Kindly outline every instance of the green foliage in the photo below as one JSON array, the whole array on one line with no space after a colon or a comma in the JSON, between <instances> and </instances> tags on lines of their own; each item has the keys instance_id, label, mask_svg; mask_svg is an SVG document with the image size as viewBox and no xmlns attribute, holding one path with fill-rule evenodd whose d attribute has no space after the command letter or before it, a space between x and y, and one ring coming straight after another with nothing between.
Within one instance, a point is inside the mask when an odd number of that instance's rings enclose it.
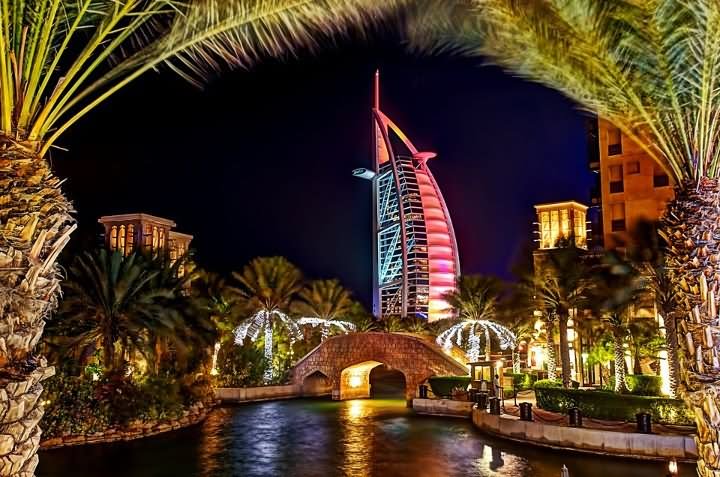
<instances>
[{"instance_id":1,"label":"green foliage","mask_svg":"<svg viewBox=\"0 0 720 477\"><path fill-rule=\"evenodd\" d=\"M258 386L263 384L263 374L266 367L267 363L262 351L254 343L249 343L242 345L237 345L232 342L222 346L218 354L217 365L218 372L217 383L220 387L241 387Z\"/></svg>"},{"instance_id":2,"label":"green foliage","mask_svg":"<svg viewBox=\"0 0 720 477\"><path fill-rule=\"evenodd\" d=\"M631 140L640 146L681 184L687 182L691 188L703 177L717 178L720 174L720 150L717 146L720 136L720 97L715 94L720 78L714 73L720 54L718 27L720 20L720 4L717 0L669 1L598 1L576 0L550 1L485 0L481 2L450 2L437 0L418 3L423 7L417 15L411 16L410 36L414 44L423 49L450 46L491 61L522 77L544 84L563 93L592 114L609 120Z\"/></svg>"},{"instance_id":3,"label":"green foliage","mask_svg":"<svg viewBox=\"0 0 720 477\"><path fill-rule=\"evenodd\" d=\"M534 384L537 380L537 376L530 373L504 373L504 377L512 377L513 387L519 390L523 390L532 389Z\"/></svg>"},{"instance_id":4,"label":"green foliage","mask_svg":"<svg viewBox=\"0 0 720 477\"><path fill-rule=\"evenodd\" d=\"M599 365L604 366L614 359L612 337L608 335L604 335L601 339L595 341L595 342L588 352L587 362L589 366Z\"/></svg>"},{"instance_id":5,"label":"green foliage","mask_svg":"<svg viewBox=\"0 0 720 477\"><path fill-rule=\"evenodd\" d=\"M463 320L492 320L495 316L496 310L497 298L501 290L501 286L500 281L495 278L477 275L462 275L458 282L457 289L444 294L444 298L457 317Z\"/></svg>"},{"instance_id":6,"label":"green foliage","mask_svg":"<svg viewBox=\"0 0 720 477\"><path fill-rule=\"evenodd\" d=\"M544 379L535 382L533 388L536 390L540 389L555 388L562 388L562 382L558 380Z\"/></svg>"},{"instance_id":7,"label":"green foliage","mask_svg":"<svg viewBox=\"0 0 720 477\"><path fill-rule=\"evenodd\" d=\"M112 374L96 381L88 378L59 374L46 381L43 397L46 403L45 414L42 421L43 436L49 438L65 435L85 435L101 431L114 426L123 427L134 421L150 422L180 417L185 407L197 402L206 400L210 391L209 384L196 380L187 381L170 377L150 376L138 381L132 379L121 374Z\"/></svg>"},{"instance_id":8,"label":"green foliage","mask_svg":"<svg viewBox=\"0 0 720 477\"><path fill-rule=\"evenodd\" d=\"M428 380L433 393L437 396L442 397L448 397L452 395L454 389L460 389L465 391L470 383L470 376L433 376Z\"/></svg>"},{"instance_id":9,"label":"green foliage","mask_svg":"<svg viewBox=\"0 0 720 477\"><path fill-rule=\"evenodd\" d=\"M204 308L191 296L185 293L188 277L178 278L179 259L171 268L161 260L135 253L126 257L118 252L113 253L101 249L78 256L69 268L69 279L64 286L65 296L57 317L48 326L48 340L59 349L61 355L74 355L81 363L102 350L101 362L105 371L112 373L124 368L126 356L141 356L149 361L153 358L159 369L163 351L168 358L171 347L173 356L166 364L184 373L216 339L215 327Z\"/></svg>"},{"instance_id":10,"label":"green foliage","mask_svg":"<svg viewBox=\"0 0 720 477\"><path fill-rule=\"evenodd\" d=\"M661 396L662 379L660 376L650 375L627 375L626 380L631 394L643 396Z\"/></svg>"},{"instance_id":11,"label":"green foliage","mask_svg":"<svg viewBox=\"0 0 720 477\"><path fill-rule=\"evenodd\" d=\"M655 422L677 425L693 425L693 415L681 400L670 399L646 396L624 395L606 391L566 389L557 386L541 384L540 380L535 386L535 392L538 407L550 411L566 413L569 408L578 407L584 416L592 418L608 420L634 421L638 412L649 412Z\"/></svg>"},{"instance_id":12,"label":"green foliage","mask_svg":"<svg viewBox=\"0 0 720 477\"><path fill-rule=\"evenodd\" d=\"M389 317L384 319L380 321L381 330L385 332L397 332L404 331L404 324L402 320L394 316Z\"/></svg>"}]
</instances>

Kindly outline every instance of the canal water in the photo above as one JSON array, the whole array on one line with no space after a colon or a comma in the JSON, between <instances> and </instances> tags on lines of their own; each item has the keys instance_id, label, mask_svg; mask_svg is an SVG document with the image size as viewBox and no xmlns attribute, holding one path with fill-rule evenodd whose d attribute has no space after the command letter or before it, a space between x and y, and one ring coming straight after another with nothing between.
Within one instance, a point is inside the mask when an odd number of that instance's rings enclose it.
<instances>
[{"instance_id":1,"label":"canal water","mask_svg":"<svg viewBox=\"0 0 720 477\"><path fill-rule=\"evenodd\" d=\"M597 457L543 449L490 438L480 433L466 420L416 416L402 400L374 399L337 402L326 400L294 400L269 402L217 409L200 425L168 434L136 441L42 451L37 477L258 477L263 476L326 477L336 476L415 477L439 476L458 477L558 477L563 464L568 467L571 477L661 477L668 473L662 464ZM681 466L681 476L694 476L693 466Z\"/></svg>"}]
</instances>

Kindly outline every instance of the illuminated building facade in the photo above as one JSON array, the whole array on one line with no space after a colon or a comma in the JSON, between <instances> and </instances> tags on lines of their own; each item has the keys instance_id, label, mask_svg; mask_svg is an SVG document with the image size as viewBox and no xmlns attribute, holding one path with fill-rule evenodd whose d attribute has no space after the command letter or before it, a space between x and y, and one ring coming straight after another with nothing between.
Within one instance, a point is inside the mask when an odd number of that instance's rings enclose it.
<instances>
[{"instance_id":1,"label":"illuminated building facade","mask_svg":"<svg viewBox=\"0 0 720 477\"><path fill-rule=\"evenodd\" d=\"M567 246L572 239L577 248L587 249L587 236L586 219L588 207L575 201L536 205L538 236L539 249L543 250L555 248L559 246Z\"/></svg>"},{"instance_id":2,"label":"illuminated building facade","mask_svg":"<svg viewBox=\"0 0 720 477\"><path fill-rule=\"evenodd\" d=\"M607 250L629 241L630 235L640 220L657 221L665 210L667 202L673 199L674 193L672 180L664 171L644 150L606 120L591 120L589 131L589 168L598 174L598 184L593 192L592 205L600 209L602 235L596 238L601 239Z\"/></svg>"},{"instance_id":3,"label":"illuminated building facade","mask_svg":"<svg viewBox=\"0 0 720 477\"><path fill-rule=\"evenodd\" d=\"M372 115L374 151L373 170L357 169L352 174L372 181L374 210L373 231L374 294L373 312L378 318L399 317L415 317L432 321L448 317L452 314L442 295L455 288L459 272L457 244L449 214L437 184L428 166L428 161L437 155L432 152L420 152L394 122L379 109L379 76L376 72Z\"/></svg>"},{"instance_id":4,"label":"illuminated building facade","mask_svg":"<svg viewBox=\"0 0 720 477\"><path fill-rule=\"evenodd\" d=\"M156 254L160 253L167 254L171 264L188 252L193 236L171 230L177 225L171 220L142 213L134 213L106 216L101 217L98 222L104 226L104 244L111 251L120 250L124 255L128 255L138 250L147 253ZM182 274L183 270L178 270Z\"/></svg>"}]
</instances>

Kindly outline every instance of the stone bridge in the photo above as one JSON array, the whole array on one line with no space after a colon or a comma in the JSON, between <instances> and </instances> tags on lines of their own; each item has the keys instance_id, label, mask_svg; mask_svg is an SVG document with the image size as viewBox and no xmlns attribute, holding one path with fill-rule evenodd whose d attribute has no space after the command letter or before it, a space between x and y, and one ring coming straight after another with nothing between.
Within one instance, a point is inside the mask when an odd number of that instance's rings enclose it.
<instances>
[{"instance_id":1,"label":"stone bridge","mask_svg":"<svg viewBox=\"0 0 720 477\"><path fill-rule=\"evenodd\" d=\"M440 347L433 342L410 334L393 333L367 332L334 336L326 340L297 362L292 372L292 383L311 393L318 393L322 387L331 392L333 399L339 400L370 397L370 370L383 364L390 368L401 372L405 379L405 399L410 400L417 395L418 386L434 375L468 375L467 366L444 353Z\"/></svg>"}]
</instances>

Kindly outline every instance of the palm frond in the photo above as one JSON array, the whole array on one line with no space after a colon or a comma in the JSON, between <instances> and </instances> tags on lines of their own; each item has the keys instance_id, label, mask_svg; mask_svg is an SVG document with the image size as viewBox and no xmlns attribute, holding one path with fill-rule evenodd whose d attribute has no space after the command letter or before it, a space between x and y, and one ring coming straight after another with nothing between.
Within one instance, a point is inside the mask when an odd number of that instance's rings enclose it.
<instances>
[{"instance_id":1,"label":"palm frond","mask_svg":"<svg viewBox=\"0 0 720 477\"><path fill-rule=\"evenodd\" d=\"M720 77L718 70L720 59L720 4L714 0L697 0L689 3L679 0L529 0L520 2L513 0L467 0L463 2L424 2L411 18L409 30L414 48L425 51L449 48L464 54L481 56L524 78L541 83L565 94L582 108L611 122L641 147L681 184L720 174Z\"/></svg>"},{"instance_id":2,"label":"palm frond","mask_svg":"<svg viewBox=\"0 0 720 477\"><path fill-rule=\"evenodd\" d=\"M354 29L359 32L405 0L246 0L32 0L0 0L0 132L35 144L43 155L68 127L122 88L145 73L165 65L195 84L199 84L224 65L250 67L262 56L287 56L301 49L315 49L333 35Z\"/></svg>"}]
</instances>

